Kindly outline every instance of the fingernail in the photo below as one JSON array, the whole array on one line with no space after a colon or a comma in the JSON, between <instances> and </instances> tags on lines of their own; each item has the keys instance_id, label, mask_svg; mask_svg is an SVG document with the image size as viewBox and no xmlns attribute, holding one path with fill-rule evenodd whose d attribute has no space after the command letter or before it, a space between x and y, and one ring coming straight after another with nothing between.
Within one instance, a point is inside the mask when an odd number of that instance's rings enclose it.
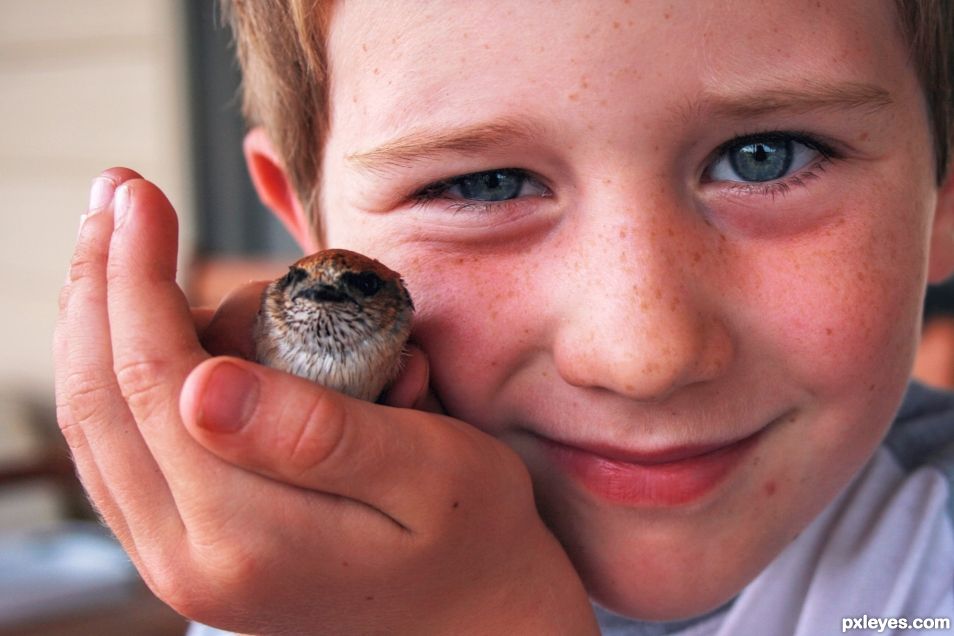
<instances>
[{"instance_id":1,"label":"fingernail","mask_svg":"<svg viewBox=\"0 0 954 636\"><path fill-rule=\"evenodd\" d=\"M94 179L91 186L87 213L84 217L90 216L100 211L108 205L113 196L115 188L115 183L109 178L100 176Z\"/></svg>"},{"instance_id":2,"label":"fingernail","mask_svg":"<svg viewBox=\"0 0 954 636\"><path fill-rule=\"evenodd\" d=\"M221 362L212 371L203 392L198 422L202 428L218 433L233 433L239 431L249 419L256 407L259 391L259 383L257 377L250 372L231 362Z\"/></svg>"},{"instance_id":3,"label":"fingernail","mask_svg":"<svg viewBox=\"0 0 954 636\"><path fill-rule=\"evenodd\" d=\"M128 185L122 183L115 191L113 198L114 224L114 228L118 229L124 222L127 216L130 205L130 194Z\"/></svg>"}]
</instances>

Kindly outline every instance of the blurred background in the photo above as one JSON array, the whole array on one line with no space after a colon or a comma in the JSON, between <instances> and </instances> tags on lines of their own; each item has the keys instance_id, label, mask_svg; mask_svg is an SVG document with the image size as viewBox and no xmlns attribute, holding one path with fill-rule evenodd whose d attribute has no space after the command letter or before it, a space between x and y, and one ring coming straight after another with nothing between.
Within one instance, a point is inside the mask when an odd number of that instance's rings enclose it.
<instances>
[{"instance_id":1,"label":"blurred background","mask_svg":"<svg viewBox=\"0 0 954 636\"><path fill-rule=\"evenodd\" d=\"M245 172L240 143L244 129L238 111L238 71L232 56L229 34L220 27L213 0L0 0L0 232L0 278L7 314L0 314L0 327L7 336L0 362L0 635L83 634L182 634L187 623L149 594L121 550L96 521L77 482L53 415L51 340L58 299L91 180L100 170L117 164L132 167L162 187L181 216L180 282L195 305L214 305L227 290L250 279L277 276L298 254L294 244L258 203ZM930 292L924 348L916 372L931 384L954 386L954 290L950 284Z\"/></svg>"},{"instance_id":2,"label":"blurred background","mask_svg":"<svg viewBox=\"0 0 954 636\"><path fill-rule=\"evenodd\" d=\"M187 622L149 595L126 557L95 518L75 478L73 467L55 422L52 389L51 337L56 314L57 289L62 285L92 178L114 164L131 167L161 186L180 214L180 282L196 305L214 305L227 290L250 279L275 276L296 256L296 247L258 203L245 171L240 144L244 128L238 110L238 72L226 32L211 0L0 0L0 268L0 284L7 312L0 316L0 328L9 336L0 363L0 634L162 635L183 633Z\"/></svg>"}]
</instances>

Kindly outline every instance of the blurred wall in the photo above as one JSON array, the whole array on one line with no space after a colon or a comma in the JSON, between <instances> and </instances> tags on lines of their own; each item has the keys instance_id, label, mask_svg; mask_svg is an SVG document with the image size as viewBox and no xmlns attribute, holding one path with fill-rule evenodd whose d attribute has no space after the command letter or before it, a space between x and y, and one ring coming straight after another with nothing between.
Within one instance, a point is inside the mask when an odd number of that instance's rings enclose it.
<instances>
[{"instance_id":1,"label":"blurred wall","mask_svg":"<svg viewBox=\"0 0 954 636\"><path fill-rule=\"evenodd\" d=\"M0 263L0 283L5 311L0 312L0 332L6 335L0 362L0 394L52 398L51 341L58 291L64 279L91 179L102 169L115 165L130 166L162 187L181 215L180 259L190 255L193 222L185 60L185 31L180 0L0 0Z\"/></svg>"}]
</instances>

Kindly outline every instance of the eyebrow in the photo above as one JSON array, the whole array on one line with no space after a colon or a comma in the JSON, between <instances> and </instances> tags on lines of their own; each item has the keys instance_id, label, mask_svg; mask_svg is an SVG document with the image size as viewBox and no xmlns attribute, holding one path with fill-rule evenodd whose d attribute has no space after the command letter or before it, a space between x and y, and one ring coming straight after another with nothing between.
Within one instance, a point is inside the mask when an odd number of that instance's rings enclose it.
<instances>
[{"instance_id":1,"label":"eyebrow","mask_svg":"<svg viewBox=\"0 0 954 636\"><path fill-rule=\"evenodd\" d=\"M371 172L386 172L390 169L406 167L423 159L439 159L448 153L470 154L484 152L530 141L543 135L540 127L528 121L508 118L436 131L432 130L414 131L368 151L354 153L347 156L347 160L358 167Z\"/></svg>"},{"instance_id":2,"label":"eyebrow","mask_svg":"<svg viewBox=\"0 0 954 636\"><path fill-rule=\"evenodd\" d=\"M775 113L796 114L828 110L863 110L873 112L892 104L889 91L875 85L855 82L833 83L818 81L806 81L798 86L740 87L705 92L677 110L677 117L685 122L702 115L744 120ZM410 132L370 150L356 152L347 156L348 162L363 170L374 173L386 173L391 170L410 166L421 160L438 160L450 153L475 154L531 141L542 136L542 127L524 119L504 118L495 121L439 130L422 130Z\"/></svg>"},{"instance_id":3,"label":"eyebrow","mask_svg":"<svg viewBox=\"0 0 954 636\"><path fill-rule=\"evenodd\" d=\"M888 91L876 85L856 82L833 83L815 80L806 80L796 85L771 86L762 88L753 87L742 90L705 91L698 101L692 102L683 114L687 116L692 112L702 112L733 119L745 119L759 117L774 113L789 114L802 114L810 112L832 110L859 110L875 112L891 104L892 99Z\"/></svg>"}]
</instances>

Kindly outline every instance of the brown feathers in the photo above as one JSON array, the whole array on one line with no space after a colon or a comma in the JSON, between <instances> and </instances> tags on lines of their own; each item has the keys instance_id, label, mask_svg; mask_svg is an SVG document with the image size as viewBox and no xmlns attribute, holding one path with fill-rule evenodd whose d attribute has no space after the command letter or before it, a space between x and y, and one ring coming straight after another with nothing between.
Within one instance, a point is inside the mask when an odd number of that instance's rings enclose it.
<instances>
[{"instance_id":1,"label":"brown feathers","mask_svg":"<svg viewBox=\"0 0 954 636\"><path fill-rule=\"evenodd\" d=\"M272 282L265 291L255 329L256 357L258 362L314 381L333 389L364 400L375 400L400 371L402 352L410 332L413 304L400 276L377 261L347 250L333 249L306 256L292 265L286 275Z\"/></svg>"}]
</instances>

